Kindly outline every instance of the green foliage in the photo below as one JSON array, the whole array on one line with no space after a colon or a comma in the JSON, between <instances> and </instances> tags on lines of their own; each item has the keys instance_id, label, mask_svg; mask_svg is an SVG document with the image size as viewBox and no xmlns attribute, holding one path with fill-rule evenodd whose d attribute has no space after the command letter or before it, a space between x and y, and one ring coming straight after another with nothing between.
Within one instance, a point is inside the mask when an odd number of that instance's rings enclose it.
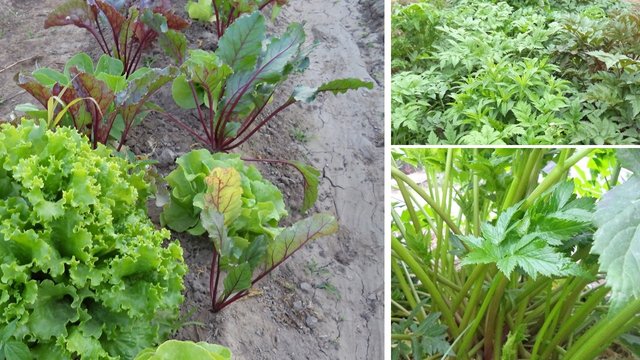
<instances>
[{"instance_id":1,"label":"green foliage","mask_svg":"<svg viewBox=\"0 0 640 360\"><path fill-rule=\"evenodd\" d=\"M175 101L181 108L197 110L197 116L202 127L202 131L198 133L178 119L169 117L197 138L211 151L228 151L242 144L282 111L297 102L313 102L319 93L328 92L336 94L365 87L371 89L374 84L356 79L340 79L331 81L314 88L297 85L283 104L271 111L267 111L276 91L292 74L304 72L309 67L308 49L303 47L306 35L301 24L292 23L280 37L267 36L264 16L257 11L242 16L233 23L219 40L216 51L191 50L173 58L181 60L181 75L173 81L172 94Z\"/></svg>"},{"instance_id":2,"label":"green foliage","mask_svg":"<svg viewBox=\"0 0 640 360\"><path fill-rule=\"evenodd\" d=\"M121 70L122 74L130 75L136 71L145 50L149 49L159 36L170 31L179 31L184 29L188 26L188 22L178 16L170 9L171 3L165 0L161 1L144 1L136 0L132 1L94 0L67 0L51 12L45 21L45 28L72 25L83 29L91 34L102 52L121 61L125 65Z\"/></svg>"},{"instance_id":3,"label":"green foliage","mask_svg":"<svg viewBox=\"0 0 640 360\"><path fill-rule=\"evenodd\" d=\"M192 234L200 235L206 232L213 243L214 253L211 276L212 307L218 311L249 292L250 287L311 240L334 233L337 229L337 223L332 216L325 214L315 214L288 227L280 227L279 223L287 214L281 192L261 175L253 166L246 166L238 155L218 153L212 154L205 150L195 150L177 159L178 168L168 175L166 179L171 189L171 201L165 206L161 215L162 223L179 232L187 231ZM222 292L218 298L218 282L222 279L220 273L225 273Z\"/></svg>"},{"instance_id":4,"label":"green foliage","mask_svg":"<svg viewBox=\"0 0 640 360\"><path fill-rule=\"evenodd\" d=\"M230 350L220 345L201 342L196 343L189 341L168 340L156 348L149 348L142 351L134 360L161 360L180 359L203 360L232 360L232 355Z\"/></svg>"},{"instance_id":5,"label":"green foliage","mask_svg":"<svg viewBox=\"0 0 640 360\"><path fill-rule=\"evenodd\" d=\"M89 138L94 147L99 143L106 144L113 140L119 150L124 144L131 128L141 122L157 106L148 99L165 84L171 81L178 74L178 69L172 66L160 69L141 68L129 75L123 75L124 66L121 61L103 54L95 65L87 53L80 53L69 59L62 73L50 68L41 68L33 72L31 78L21 74L17 76L18 85L28 92L46 108L42 111L32 105L24 105L18 108L24 110L33 118L46 118L48 110L57 114L63 107L70 105L59 125L74 127ZM57 103L51 109L50 100L53 96L59 98L62 106Z\"/></svg>"},{"instance_id":6,"label":"green foliage","mask_svg":"<svg viewBox=\"0 0 640 360\"><path fill-rule=\"evenodd\" d=\"M260 11L271 5L272 7L272 17L274 18L279 14L281 7L288 3L288 0L241 0L237 1L221 0L188 0L186 7L189 17L195 20L205 22L211 22L215 24L215 29L218 37L221 38L225 33L228 27L244 14Z\"/></svg>"},{"instance_id":7,"label":"green foliage","mask_svg":"<svg viewBox=\"0 0 640 360\"><path fill-rule=\"evenodd\" d=\"M637 264L638 202L638 179L628 171L640 171L640 151L630 149L617 151L607 149L395 149L390 176L397 186L391 210L393 221L391 227L391 304L392 354L395 359L447 358L451 356L470 359L555 359L582 360L595 359L606 350L624 355L637 351L637 335L640 328L640 301L636 279L640 276Z\"/></svg>"},{"instance_id":8,"label":"green foliage","mask_svg":"<svg viewBox=\"0 0 640 360\"><path fill-rule=\"evenodd\" d=\"M579 273L579 267L561 251L560 247L590 228L594 201L588 198L577 199L573 194L573 183L559 184L548 197L542 197L518 219L514 217L520 208L520 204L509 208L500 214L494 226L487 222L482 225L482 237L464 236L459 237L468 247L469 251L462 261L462 265L495 263L498 269L508 278L515 269L521 270L534 279L539 275L548 276L560 276L575 275Z\"/></svg>"},{"instance_id":9,"label":"green foliage","mask_svg":"<svg viewBox=\"0 0 640 360\"><path fill-rule=\"evenodd\" d=\"M394 4L393 16L392 81L392 144L573 144L624 144L637 142L640 136L637 124L640 119L638 63L640 56L640 15L616 1L523 1L489 2L478 0L459 0L446 5L437 6L425 0L405 5Z\"/></svg>"},{"instance_id":10,"label":"green foliage","mask_svg":"<svg viewBox=\"0 0 640 360\"><path fill-rule=\"evenodd\" d=\"M186 271L180 246L175 243L163 244L169 237L168 230L156 230L146 214L146 202L151 193L142 168L112 154L112 150L100 145L93 151L86 140L74 130L62 126L56 132L48 131L44 122L25 121L17 127L2 125L0 133L0 316L0 343L5 357L13 359L44 358L132 358L142 349L166 338L177 318L182 298L182 277Z\"/></svg>"},{"instance_id":11,"label":"green foliage","mask_svg":"<svg viewBox=\"0 0 640 360\"><path fill-rule=\"evenodd\" d=\"M282 195L276 187L262 177L255 167L245 165L238 155L229 155L220 153L212 154L206 150L202 149L189 152L176 160L178 167L167 176L166 180L171 190L171 201L165 206L161 215L161 223L178 232L188 232L194 235L201 235L205 233L200 214L204 208L204 197L207 187L205 180L215 168L233 168L238 172L242 187L241 196L241 202L244 207L232 225L234 231L247 228L259 233L267 233L277 226L278 222L287 215Z\"/></svg>"},{"instance_id":12,"label":"green foliage","mask_svg":"<svg viewBox=\"0 0 640 360\"><path fill-rule=\"evenodd\" d=\"M634 175L623 184L616 187L604 195L599 203L593 220L599 228L594 237L594 244L591 251L599 256L600 270L606 273L607 284L612 290L612 301L616 309L632 299L640 299L640 285L637 280L640 276L640 264L637 253L640 248L640 219L638 215L640 211L640 181L638 175L640 171L640 155L636 150L619 150L620 163L627 168L633 171Z\"/></svg>"}]
</instances>

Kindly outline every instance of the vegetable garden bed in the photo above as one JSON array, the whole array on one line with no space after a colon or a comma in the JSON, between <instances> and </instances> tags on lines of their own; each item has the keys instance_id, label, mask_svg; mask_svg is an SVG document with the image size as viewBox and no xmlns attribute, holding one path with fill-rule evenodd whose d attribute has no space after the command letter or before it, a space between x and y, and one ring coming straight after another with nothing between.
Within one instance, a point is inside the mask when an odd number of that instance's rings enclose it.
<instances>
[{"instance_id":1,"label":"vegetable garden bed","mask_svg":"<svg viewBox=\"0 0 640 360\"><path fill-rule=\"evenodd\" d=\"M300 358L301 354L314 354L311 358L374 357L382 352L382 246L381 209L377 204L383 177L376 171L382 159L380 145L382 116L381 89L376 87L374 96L348 92L343 98L321 97L310 114L308 106L293 106L255 135L251 144L239 148L246 157L300 160L312 163L321 170L319 200L314 209L332 212L340 218L341 229L336 236L306 247L306 255L300 253L268 277L241 301L217 314L212 314L209 294L209 267L211 263L211 241L184 234L174 234L173 238L180 240L189 270L185 279L186 291L181 320L192 323L180 329L176 336L181 339L219 343L229 347L238 358ZM269 26L269 33L282 33L290 22L307 18L306 29L311 40L319 40L320 44L312 57L310 76L295 76L282 93L288 93L296 83L326 81L336 77L357 77L379 81L381 77L381 29L366 29L361 13L371 5L351 1L340 5L327 15L324 8L310 2L293 3L284 8L273 25ZM44 17L57 3L53 1L36 8L22 1L0 8L21 21L7 17L0 33L11 51L0 53L0 66L13 65L0 75L9 79L19 70L30 73L36 65L60 69L76 51L84 50L97 60L99 53L88 44L86 34L66 28L40 30ZM156 115L151 115L138 127L132 127L129 147L137 154L144 154L157 161L159 173L165 175L175 168L174 160L194 148L194 139L177 127ZM259 169L282 190L293 217L289 224L301 217L302 197L302 180L298 172L273 164L261 164ZM213 39L210 26L194 25L187 32L190 43L212 51ZM20 89L5 81L0 113L7 116L15 104L30 101L19 93ZM198 122L172 104L170 86L158 91L157 103L195 128ZM141 59L141 64L159 66L168 60L155 51ZM354 14L338 26L331 20L344 13ZM158 221L158 211L150 204L151 217ZM355 51L364 54L356 62L350 54ZM365 180L371 191L358 192ZM63 40L77 41L74 47L66 47ZM346 32L343 27L345 22L355 33ZM5 31L23 25L24 31ZM350 167L350 176L344 175L344 166ZM363 210L355 213L348 210L355 206ZM174 7L184 15L181 4ZM355 130L357 135L346 139ZM344 154L335 153L343 147ZM24 49L22 42L31 45Z\"/></svg>"}]
</instances>

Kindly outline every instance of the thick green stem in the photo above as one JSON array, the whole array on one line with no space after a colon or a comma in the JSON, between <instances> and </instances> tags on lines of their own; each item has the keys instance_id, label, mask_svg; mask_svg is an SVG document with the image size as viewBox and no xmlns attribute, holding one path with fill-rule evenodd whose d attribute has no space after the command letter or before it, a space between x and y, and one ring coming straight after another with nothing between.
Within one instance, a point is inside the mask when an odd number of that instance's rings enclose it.
<instances>
[{"instance_id":1,"label":"thick green stem","mask_svg":"<svg viewBox=\"0 0 640 360\"><path fill-rule=\"evenodd\" d=\"M482 304L470 326L469 330L465 334L462 341L460 346L457 350L457 352L463 360L467 357L462 357L467 354L470 345L472 340L476 334L476 331L480 324L483 318L486 311L492 302L493 297L501 282L499 277L495 277L492 282L492 284L487 293Z\"/></svg>"},{"instance_id":2,"label":"thick green stem","mask_svg":"<svg viewBox=\"0 0 640 360\"><path fill-rule=\"evenodd\" d=\"M540 359L548 359L551 354L558 344L560 344L566 340L576 329L592 312L609 291L607 287L602 286L592 293L584 304L578 308L576 312L565 321L555 335L547 348L543 352Z\"/></svg>"},{"instance_id":3,"label":"thick green stem","mask_svg":"<svg viewBox=\"0 0 640 360\"><path fill-rule=\"evenodd\" d=\"M594 149L589 148L579 150L562 164L558 164L533 191L527 198L523 206L524 210L534 204L536 199L560 181L567 171L579 161L590 154Z\"/></svg>"},{"instance_id":4,"label":"thick green stem","mask_svg":"<svg viewBox=\"0 0 640 360\"><path fill-rule=\"evenodd\" d=\"M392 238L391 241L392 249L401 260L410 268L413 273L427 290L431 297L435 306L442 314L445 324L449 327L449 331L453 338L458 335L458 328L453 318L452 312L436 286L431 280L420 264L416 261L410 252L401 244L399 240Z\"/></svg>"},{"instance_id":5,"label":"thick green stem","mask_svg":"<svg viewBox=\"0 0 640 360\"><path fill-rule=\"evenodd\" d=\"M391 262L393 272L395 275L398 282L399 286L411 308L413 309L416 307L417 303L409 286L406 280L405 281L405 276L402 270L396 261L393 258ZM420 322L424 320L424 316L422 312L418 312L416 316Z\"/></svg>"},{"instance_id":6,"label":"thick green stem","mask_svg":"<svg viewBox=\"0 0 640 360\"><path fill-rule=\"evenodd\" d=\"M462 234L461 230L458 227L438 204L419 186L410 178L399 170L394 168L391 168L392 176L397 182L401 181L405 183L410 187L420 196L424 199L427 203L438 215L447 224L451 231L458 235Z\"/></svg>"},{"instance_id":7,"label":"thick green stem","mask_svg":"<svg viewBox=\"0 0 640 360\"><path fill-rule=\"evenodd\" d=\"M640 312L640 299L635 299L626 304L623 308L614 314L601 319L589 330L578 339L567 351L565 358L567 360L587 360L596 358L601 353L602 349L612 342L619 335L619 330L625 327L630 320L634 323L640 323L640 318L638 315Z\"/></svg>"}]
</instances>

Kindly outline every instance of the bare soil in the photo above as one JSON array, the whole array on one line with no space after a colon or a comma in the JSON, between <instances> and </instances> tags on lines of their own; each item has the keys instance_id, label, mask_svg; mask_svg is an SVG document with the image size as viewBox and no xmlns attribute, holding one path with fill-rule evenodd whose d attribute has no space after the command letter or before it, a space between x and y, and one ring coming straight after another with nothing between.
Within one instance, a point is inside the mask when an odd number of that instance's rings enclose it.
<instances>
[{"instance_id":1,"label":"bare soil","mask_svg":"<svg viewBox=\"0 0 640 360\"><path fill-rule=\"evenodd\" d=\"M252 295L215 314L209 311L208 272L212 250L208 240L175 233L173 237L181 242L190 271L185 279L184 322L193 321L200 324L185 326L176 333L176 338L218 343L230 347L238 359L381 359L383 355L383 108L383 0L346 0L329 2L313 0L292 0L272 26L273 32L280 32L291 22L305 22L309 42L320 41L311 58L311 67L304 75L293 78L283 92L283 97L297 84L315 85L339 77L356 77L375 82L375 88L336 96L323 96L311 105L297 105L286 111L240 150L248 157L304 160L322 171L318 202L312 211L327 211L336 215L342 227L336 236L319 240L303 249L258 285ZM67 27L44 30L42 25L48 12L62 0L0 0L0 119L12 119L15 105L35 101L14 84L13 77L18 71L29 72L40 66L62 69L66 61L79 50L98 56L88 34L79 29ZM193 139L173 125L157 117L149 117L130 137L129 144L132 150L158 161L158 169L164 175L173 169L175 158L198 146ZM298 218L302 192L300 176L289 169L275 166L259 165L263 173L284 192L293 219ZM193 46L211 48L215 39L207 27L195 24L186 32ZM188 115L174 108L166 87L155 101L188 119ZM164 59L156 53L146 59L155 66L163 66ZM160 210L151 206L150 214L155 220ZM175 10L183 13L181 0Z\"/></svg>"}]
</instances>

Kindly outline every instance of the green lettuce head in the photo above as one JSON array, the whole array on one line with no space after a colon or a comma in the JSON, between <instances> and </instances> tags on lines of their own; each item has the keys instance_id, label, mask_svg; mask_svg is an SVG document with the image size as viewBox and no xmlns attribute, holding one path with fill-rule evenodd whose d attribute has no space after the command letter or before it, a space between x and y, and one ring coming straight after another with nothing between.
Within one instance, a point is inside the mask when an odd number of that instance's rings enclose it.
<instances>
[{"instance_id":1,"label":"green lettuce head","mask_svg":"<svg viewBox=\"0 0 640 360\"><path fill-rule=\"evenodd\" d=\"M146 215L146 201L150 194L143 169L115 156L103 145L92 151L88 141L71 128L60 128L54 132L47 130L45 124L25 121L16 128L7 124L0 126L0 358L25 359L115 358L132 359L140 350L164 340L177 317L182 300L183 276L186 271L180 246L176 243L162 244L170 237L167 230L157 230Z\"/></svg>"}]
</instances>

